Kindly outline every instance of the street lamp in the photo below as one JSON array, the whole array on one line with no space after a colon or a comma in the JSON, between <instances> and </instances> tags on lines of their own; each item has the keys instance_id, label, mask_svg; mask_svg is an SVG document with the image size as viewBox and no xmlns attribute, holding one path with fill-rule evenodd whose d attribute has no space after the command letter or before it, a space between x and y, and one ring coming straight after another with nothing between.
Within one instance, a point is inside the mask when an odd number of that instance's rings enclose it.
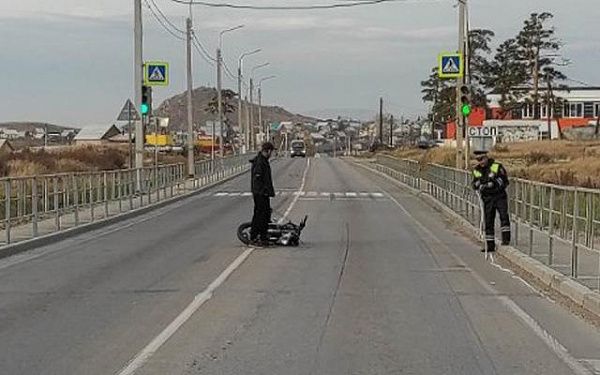
<instances>
[{"instance_id":1,"label":"street lamp","mask_svg":"<svg viewBox=\"0 0 600 375\"><path fill-rule=\"evenodd\" d=\"M276 78L276 76L275 75L271 75L263 78L259 80L258 87L259 109L258 107L259 126L261 126L264 130L262 119L262 83L269 80ZM270 126L266 126L266 131L264 131L264 132L266 136L266 141L270 141Z\"/></svg>"},{"instance_id":2,"label":"street lamp","mask_svg":"<svg viewBox=\"0 0 600 375\"><path fill-rule=\"evenodd\" d=\"M248 143L248 132L242 124L242 91L243 61L245 57L256 54L262 51L262 49L257 49L250 52L243 53L240 57L238 61L238 121L238 125L242 131L243 137L243 150L245 153Z\"/></svg>"},{"instance_id":3,"label":"street lamp","mask_svg":"<svg viewBox=\"0 0 600 375\"><path fill-rule=\"evenodd\" d=\"M219 130L219 139L220 143L219 146L221 159L224 155L223 138L223 120L222 97L222 57L223 37L226 33L241 29L245 25L240 25L221 31L219 35L219 45L217 49L217 99ZM212 146L213 152L212 152L214 160L214 121L213 124L213 139Z\"/></svg>"},{"instance_id":4,"label":"street lamp","mask_svg":"<svg viewBox=\"0 0 600 375\"><path fill-rule=\"evenodd\" d=\"M254 146L256 142L254 134L254 123L253 108L254 104L253 100L254 84L254 71L258 70L271 64L268 62L254 66L251 70L250 83L249 92L250 90L250 119L249 128L250 144Z\"/></svg>"}]
</instances>

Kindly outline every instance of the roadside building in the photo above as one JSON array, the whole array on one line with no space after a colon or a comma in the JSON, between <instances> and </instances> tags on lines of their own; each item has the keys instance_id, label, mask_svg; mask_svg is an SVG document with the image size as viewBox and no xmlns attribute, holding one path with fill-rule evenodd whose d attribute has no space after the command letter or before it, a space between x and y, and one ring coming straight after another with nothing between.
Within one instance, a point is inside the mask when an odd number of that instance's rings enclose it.
<instances>
[{"instance_id":1,"label":"roadside building","mask_svg":"<svg viewBox=\"0 0 600 375\"><path fill-rule=\"evenodd\" d=\"M98 127L86 127L82 128L80 132L76 135L74 140L76 145L105 145L110 143L112 138L120 136L122 134L120 130L114 125Z\"/></svg>"}]
</instances>

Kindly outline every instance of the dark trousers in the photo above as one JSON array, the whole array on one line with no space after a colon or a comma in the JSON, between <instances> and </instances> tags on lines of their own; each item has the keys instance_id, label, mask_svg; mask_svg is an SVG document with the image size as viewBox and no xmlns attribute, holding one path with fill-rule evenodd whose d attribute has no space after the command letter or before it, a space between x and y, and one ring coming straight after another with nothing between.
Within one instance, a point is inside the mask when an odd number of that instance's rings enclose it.
<instances>
[{"instance_id":1,"label":"dark trousers","mask_svg":"<svg viewBox=\"0 0 600 375\"><path fill-rule=\"evenodd\" d=\"M264 241L268 241L268 226L271 219L271 214L270 199L268 196L257 194L253 194L254 204L254 210L251 229L251 239L255 240L259 239Z\"/></svg>"},{"instance_id":2,"label":"dark trousers","mask_svg":"<svg viewBox=\"0 0 600 375\"><path fill-rule=\"evenodd\" d=\"M510 244L511 236L510 220L508 202L508 197L505 195L501 195L496 197L491 197L483 199L484 209L486 241L488 251L495 251L495 223L496 213L497 211L500 217L502 238L502 244L506 245Z\"/></svg>"}]
</instances>

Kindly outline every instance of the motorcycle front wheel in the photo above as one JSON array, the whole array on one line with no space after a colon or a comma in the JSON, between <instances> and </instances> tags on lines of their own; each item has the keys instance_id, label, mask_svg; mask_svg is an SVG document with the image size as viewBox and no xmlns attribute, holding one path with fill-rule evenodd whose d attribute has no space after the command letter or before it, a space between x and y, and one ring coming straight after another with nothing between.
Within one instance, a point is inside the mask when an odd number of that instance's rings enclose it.
<instances>
[{"instance_id":1,"label":"motorcycle front wheel","mask_svg":"<svg viewBox=\"0 0 600 375\"><path fill-rule=\"evenodd\" d=\"M251 235L251 222L247 222L240 225L237 230L237 236L240 241L246 245L250 245Z\"/></svg>"}]
</instances>

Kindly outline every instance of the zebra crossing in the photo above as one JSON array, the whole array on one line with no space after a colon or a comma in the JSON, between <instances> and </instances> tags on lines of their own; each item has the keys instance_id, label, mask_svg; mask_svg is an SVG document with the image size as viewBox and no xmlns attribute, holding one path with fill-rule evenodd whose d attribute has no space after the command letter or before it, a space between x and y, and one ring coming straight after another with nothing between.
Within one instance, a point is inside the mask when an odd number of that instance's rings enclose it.
<instances>
[{"instance_id":1,"label":"zebra crossing","mask_svg":"<svg viewBox=\"0 0 600 375\"><path fill-rule=\"evenodd\" d=\"M276 197L299 196L299 199L304 200L331 200L335 199L340 200L349 200L353 199L360 200L384 199L386 198L384 194L380 192L358 191L338 192L304 191L301 192L297 191L284 190L276 192ZM253 193L246 191L218 191L213 194L214 197L221 198L251 197Z\"/></svg>"}]
</instances>

